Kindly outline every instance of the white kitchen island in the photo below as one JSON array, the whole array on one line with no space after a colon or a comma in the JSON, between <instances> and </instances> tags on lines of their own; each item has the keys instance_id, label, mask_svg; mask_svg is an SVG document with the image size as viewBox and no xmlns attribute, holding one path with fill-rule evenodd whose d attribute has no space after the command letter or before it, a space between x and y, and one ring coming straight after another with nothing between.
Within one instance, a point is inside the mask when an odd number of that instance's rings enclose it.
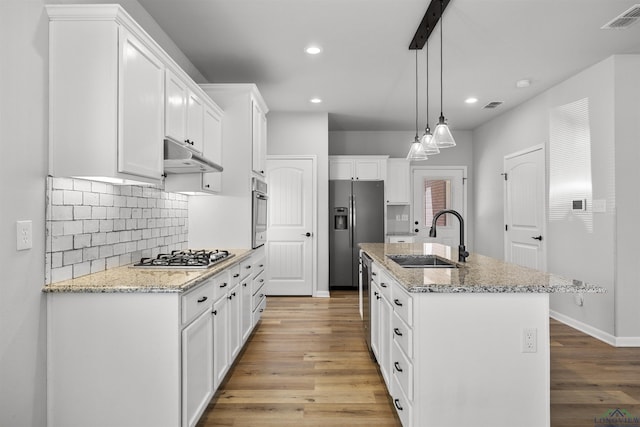
<instances>
[{"instance_id":1,"label":"white kitchen island","mask_svg":"<svg viewBox=\"0 0 640 427\"><path fill-rule=\"evenodd\" d=\"M373 259L373 278L370 289L372 349L404 427L516 426L523 427L541 427L550 425L550 393L549 294L556 292L605 292L602 288L474 254L468 257L466 263L458 263L457 249L435 244L361 244L361 248ZM393 254L435 255L454 264L455 268L404 268L386 256Z\"/></svg>"}]
</instances>

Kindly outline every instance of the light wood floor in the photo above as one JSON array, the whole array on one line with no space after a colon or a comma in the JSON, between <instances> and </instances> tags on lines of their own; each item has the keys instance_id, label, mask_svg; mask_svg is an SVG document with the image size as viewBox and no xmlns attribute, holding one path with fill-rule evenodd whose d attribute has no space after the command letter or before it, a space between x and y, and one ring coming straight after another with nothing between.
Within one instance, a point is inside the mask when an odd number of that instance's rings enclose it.
<instances>
[{"instance_id":1,"label":"light wood floor","mask_svg":"<svg viewBox=\"0 0 640 427\"><path fill-rule=\"evenodd\" d=\"M357 293L348 291L332 291L332 298L269 297L262 320L234 367L210 404L197 427L229 426L234 427L343 427L347 426L400 427L400 423L387 396L385 387L374 363L370 358L363 339L357 304ZM636 416L640 416L640 348L614 348L553 320L551 326L551 427L594 427L594 419L612 408L621 408Z\"/></svg>"}]
</instances>

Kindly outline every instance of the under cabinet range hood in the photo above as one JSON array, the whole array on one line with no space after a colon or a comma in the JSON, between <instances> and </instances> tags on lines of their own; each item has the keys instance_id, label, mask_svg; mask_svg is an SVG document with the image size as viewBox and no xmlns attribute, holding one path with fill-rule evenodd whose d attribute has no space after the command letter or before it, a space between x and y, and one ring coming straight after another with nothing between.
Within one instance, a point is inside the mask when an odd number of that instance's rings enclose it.
<instances>
[{"instance_id":1,"label":"under cabinet range hood","mask_svg":"<svg viewBox=\"0 0 640 427\"><path fill-rule=\"evenodd\" d=\"M224 167L206 158L200 153L189 147L169 139L164 139L164 169L165 173L175 173L173 174L188 173L222 172Z\"/></svg>"}]
</instances>

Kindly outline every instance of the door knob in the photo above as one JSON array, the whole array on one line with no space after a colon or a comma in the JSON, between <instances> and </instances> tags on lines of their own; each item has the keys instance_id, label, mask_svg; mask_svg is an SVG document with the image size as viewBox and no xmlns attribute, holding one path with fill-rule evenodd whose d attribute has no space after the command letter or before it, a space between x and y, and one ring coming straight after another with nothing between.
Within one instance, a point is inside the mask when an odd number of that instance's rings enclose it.
<instances>
[{"instance_id":1,"label":"door knob","mask_svg":"<svg viewBox=\"0 0 640 427\"><path fill-rule=\"evenodd\" d=\"M312 233L308 232L300 235L303 235L301 236L311 237L312 235Z\"/></svg>"},{"instance_id":2,"label":"door knob","mask_svg":"<svg viewBox=\"0 0 640 427\"><path fill-rule=\"evenodd\" d=\"M543 239L541 235L534 237L531 238L539 241L543 241L541 240Z\"/></svg>"},{"instance_id":3,"label":"door knob","mask_svg":"<svg viewBox=\"0 0 640 427\"><path fill-rule=\"evenodd\" d=\"M415 229L414 230L415 233L419 233L419 229L417 228Z\"/></svg>"}]
</instances>

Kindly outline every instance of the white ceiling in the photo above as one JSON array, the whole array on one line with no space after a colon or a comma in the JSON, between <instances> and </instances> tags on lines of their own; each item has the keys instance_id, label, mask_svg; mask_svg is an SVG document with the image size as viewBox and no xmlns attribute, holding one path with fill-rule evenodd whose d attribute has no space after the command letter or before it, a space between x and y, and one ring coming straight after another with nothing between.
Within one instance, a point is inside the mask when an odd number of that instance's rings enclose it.
<instances>
[{"instance_id":1,"label":"white ceiling","mask_svg":"<svg viewBox=\"0 0 640 427\"><path fill-rule=\"evenodd\" d=\"M271 111L327 111L330 130L407 130L415 127L415 54L408 46L429 4L429 0L138 0L208 80L213 83L257 83ZM452 0L444 13L444 113L453 129L470 130L584 69L614 54L640 53L640 22L624 30L600 30L604 24L640 1L636 0ZM438 26L429 40L430 100L429 122L434 128L440 111L439 70L440 40ZM424 128L426 115L426 54L424 49L419 52L420 134ZM303 49L312 43L320 45L324 52L312 58ZM517 89L514 82L524 78L532 80L529 88ZM504 101L495 111L481 108L491 101ZM463 103L468 96L476 96L480 101L473 106ZM315 96L322 98L323 104L311 105L308 100Z\"/></svg>"}]
</instances>

